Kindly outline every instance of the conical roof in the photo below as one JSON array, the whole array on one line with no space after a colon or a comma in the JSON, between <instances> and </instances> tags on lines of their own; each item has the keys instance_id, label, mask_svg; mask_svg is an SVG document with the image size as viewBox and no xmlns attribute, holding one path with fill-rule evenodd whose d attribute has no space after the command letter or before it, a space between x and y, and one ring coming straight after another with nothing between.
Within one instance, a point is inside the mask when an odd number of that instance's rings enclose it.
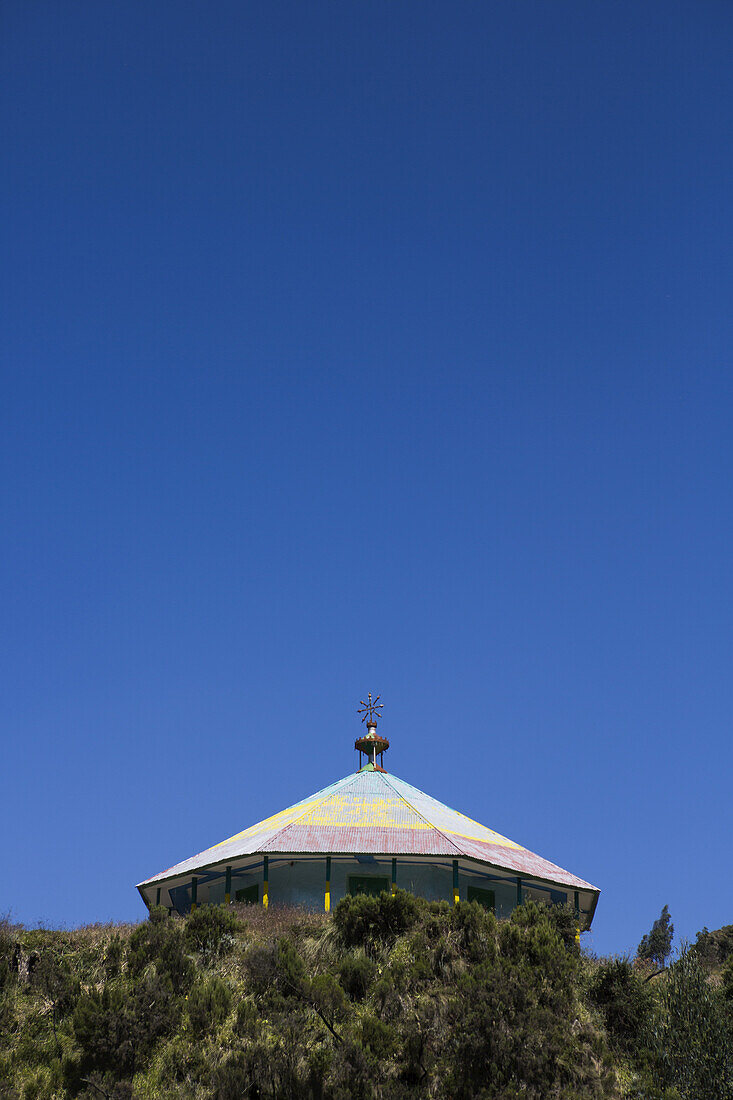
<instances>
[{"instance_id":1,"label":"conical roof","mask_svg":"<svg viewBox=\"0 0 733 1100\"><path fill-rule=\"evenodd\" d=\"M400 779L370 764L311 796L139 884L143 886L257 853L411 855L465 858L565 886L596 891L594 886L442 803Z\"/></svg>"}]
</instances>

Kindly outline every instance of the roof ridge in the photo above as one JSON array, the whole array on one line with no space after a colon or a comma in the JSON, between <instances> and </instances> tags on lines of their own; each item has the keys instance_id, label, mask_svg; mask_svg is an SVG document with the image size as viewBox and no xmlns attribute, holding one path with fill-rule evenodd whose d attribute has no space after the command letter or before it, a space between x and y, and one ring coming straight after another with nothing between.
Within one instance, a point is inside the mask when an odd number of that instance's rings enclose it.
<instances>
[{"instance_id":1,"label":"roof ridge","mask_svg":"<svg viewBox=\"0 0 733 1100\"><path fill-rule=\"evenodd\" d=\"M293 825L309 812L334 794L358 778L359 772L349 774L350 775L322 790L323 797L314 802L304 799L307 803L302 813L277 830L267 838L266 842L269 846L279 836Z\"/></svg>"},{"instance_id":2,"label":"roof ridge","mask_svg":"<svg viewBox=\"0 0 733 1100\"><path fill-rule=\"evenodd\" d=\"M387 773L382 773L382 777L387 784L408 807L422 820L432 829L440 835L456 852L460 856L464 855L458 845L453 841L440 829L414 806L387 778Z\"/></svg>"}]
</instances>

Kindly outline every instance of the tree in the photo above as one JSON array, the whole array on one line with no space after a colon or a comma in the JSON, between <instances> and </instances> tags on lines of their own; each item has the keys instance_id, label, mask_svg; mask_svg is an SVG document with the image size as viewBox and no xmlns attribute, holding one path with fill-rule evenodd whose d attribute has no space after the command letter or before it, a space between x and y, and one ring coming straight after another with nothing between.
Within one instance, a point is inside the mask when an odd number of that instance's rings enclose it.
<instances>
[{"instance_id":1,"label":"tree","mask_svg":"<svg viewBox=\"0 0 733 1100\"><path fill-rule=\"evenodd\" d=\"M679 960L670 967L666 982L660 986L660 1014L652 1035L652 1049L657 1059L657 1077L660 1083L676 1088L684 1100L733 1100L733 1040L727 1019L725 1000L718 989L708 983L700 963L692 952L684 951Z\"/></svg>"},{"instance_id":2,"label":"tree","mask_svg":"<svg viewBox=\"0 0 733 1100\"><path fill-rule=\"evenodd\" d=\"M667 959L670 955L674 929L668 907L665 903L658 919L654 921L651 931L643 936L637 950L637 958L650 961L664 968Z\"/></svg>"}]
</instances>

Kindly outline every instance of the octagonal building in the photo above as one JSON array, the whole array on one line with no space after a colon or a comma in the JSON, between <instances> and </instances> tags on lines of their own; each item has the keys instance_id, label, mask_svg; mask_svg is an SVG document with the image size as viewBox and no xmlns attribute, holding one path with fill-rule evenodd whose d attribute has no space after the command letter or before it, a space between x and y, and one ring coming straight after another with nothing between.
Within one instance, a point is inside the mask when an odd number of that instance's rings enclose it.
<instances>
[{"instance_id":1,"label":"octagonal building","mask_svg":"<svg viewBox=\"0 0 733 1100\"><path fill-rule=\"evenodd\" d=\"M598 888L390 774L383 767L383 754L390 744L377 733L377 717L370 713L366 734L354 743L364 763L360 769L268 818L138 884L138 889L148 908L158 904L182 915L197 905L240 901L267 905L297 905L326 911L346 894L377 893L399 887L431 900L476 900L504 918L527 897L573 908L581 931L590 929L599 895Z\"/></svg>"}]
</instances>

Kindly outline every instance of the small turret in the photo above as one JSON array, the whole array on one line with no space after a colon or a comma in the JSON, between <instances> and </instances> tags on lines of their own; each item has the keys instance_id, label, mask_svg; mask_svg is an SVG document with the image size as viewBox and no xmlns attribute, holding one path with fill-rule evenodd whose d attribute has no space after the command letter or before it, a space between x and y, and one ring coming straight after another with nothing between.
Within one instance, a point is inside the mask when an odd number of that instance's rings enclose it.
<instances>
[{"instance_id":1,"label":"small turret","mask_svg":"<svg viewBox=\"0 0 733 1100\"><path fill-rule=\"evenodd\" d=\"M360 771L361 769L361 753L367 754L367 764L363 766L383 771L382 760L383 753L389 748L389 741L377 734L377 722L383 705L379 701L379 694L373 701L371 693L368 693L368 702L361 701L362 707L356 712L363 715L362 722L366 722L367 728L367 734L355 740L355 748L360 754Z\"/></svg>"}]
</instances>

